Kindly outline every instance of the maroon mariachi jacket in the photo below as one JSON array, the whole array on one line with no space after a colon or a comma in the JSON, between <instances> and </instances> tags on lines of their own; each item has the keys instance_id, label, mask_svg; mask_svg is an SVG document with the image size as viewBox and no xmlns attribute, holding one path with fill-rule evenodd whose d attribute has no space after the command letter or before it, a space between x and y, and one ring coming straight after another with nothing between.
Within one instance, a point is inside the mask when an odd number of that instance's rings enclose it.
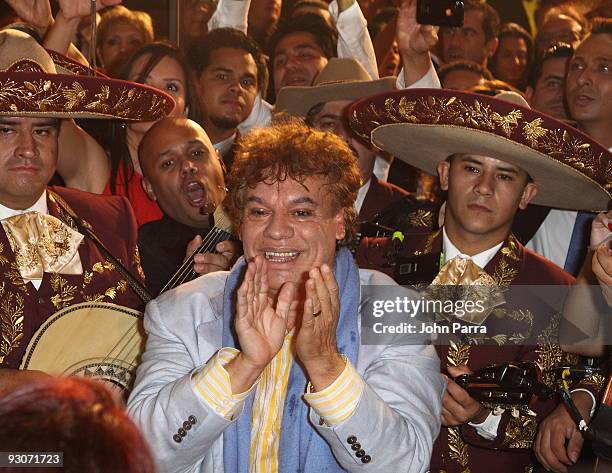
<instances>
[{"instance_id":1,"label":"maroon mariachi jacket","mask_svg":"<svg viewBox=\"0 0 612 473\"><path fill-rule=\"evenodd\" d=\"M410 195L407 191L395 185L379 180L376 176L372 175L369 187L361 207L358 217L358 221L370 221L382 210L389 205L405 196Z\"/></svg>"},{"instance_id":2,"label":"maroon mariachi jacket","mask_svg":"<svg viewBox=\"0 0 612 473\"><path fill-rule=\"evenodd\" d=\"M54 313L69 306L87 301L110 302L132 308L140 308L142 302L115 268L103 255L90 237L85 237L79 247L79 253L84 273L80 275L69 275L44 273L39 291L30 283L23 280L15 263L15 257L4 229L0 227L0 367L18 368L29 341L41 324ZM126 198L101 196L67 188L49 187L47 191L48 212L76 230L74 220L55 202L63 200L76 214L87 222L112 255L119 259L136 278L143 282L144 278L140 264L137 246L137 226L133 212Z\"/></svg>"},{"instance_id":3,"label":"maroon mariachi jacket","mask_svg":"<svg viewBox=\"0 0 612 473\"><path fill-rule=\"evenodd\" d=\"M443 372L448 365L467 365L474 370L494 364L515 361L536 361L545 370L572 360L570 355L563 352L556 341L560 315L536 290L524 297L507 299L505 304L495 309L484 323L487 328L487 335L471 335L462 338L450 336L436 346ZM539 422L556 407L558 401L554 398L546 401L537 400L529 406L536 416L520 413L517 417L507 408L502 415L497 437L490 441L481 436L469 424L448 428L443 427L435 443L431 461L431 472L512 473L532 471L535 461L531 450ZM575 282L574 278L546 259L522 246L514 236L510 235L496 254L484 269L500 286L540 286L569 285ZM388 263L389 238L364 239L356 255L358 267L376 269L395 277L396 268ZM399 252L405 257L432 255L432 260L439 259L442 249L442 231L407 235ZM602 388L604 380L600 375L580 382L580 387L585 387L595 394ZM420 283L429 284L433 278L429 275ZM543 380L550 385L550 376Z\"/></svg>"}]
</instances>

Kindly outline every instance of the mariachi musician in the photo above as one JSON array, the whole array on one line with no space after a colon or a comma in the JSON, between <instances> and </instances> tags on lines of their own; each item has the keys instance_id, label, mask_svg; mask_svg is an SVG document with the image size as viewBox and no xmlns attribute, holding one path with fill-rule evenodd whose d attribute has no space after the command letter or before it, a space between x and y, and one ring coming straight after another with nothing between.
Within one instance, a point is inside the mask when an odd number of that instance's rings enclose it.
<instances>
[{"instance_id":1,"label":"mariachi musician","mask_svg":"<svg viewBox=\"0 0 612 473\"><path fill-rule=\"evenodd\" d=\"M143 281L137 247L136 222L128 201L121 197L103 197L71 189L47 186L56 169L58 154L58 135L64 118L97 118L153 121L161 118L171 111L175 103L169 95L144 85L92 76L89 70L56 53L46 50L27 34L6 28L0 32L0 231L0 385L4 388L42 374L33 370L17 370L30 340L41 324L56 312L84 301L109 302L134 308L143 305L128 279ZM88 334L98 339L105 336L104 331ZM57 344L71 345L77 341L70 339ZM120 273L119 262L124 268Z\"/></svg>"},{"instance_id":2,"label":"mariachi musician","mask_svg":"<svg viewBox=\"0 0 612 473\"><path fill-rule=\"evenodd\" d=\"M161 289L171 289L168 283L173 286L186 281L194 275L229 269L241 251L237 242L225 239L232 236L226 231L231 230L229 222L217 209L225 197L226 192L223 162L203 128L195 122L183 117L168 117L159 121L149 129L143 138L138 151L143 177L143 186L147 195L158 203L164 214L162 219L146 223L139 228L138 241L147 288L155 295L159 294ZM196 252L193 256L194 264L181 264L187 255ZM178 272L185 265L184 275Z\"/></svg>"},{"instance_id":3,"label":"mariachi musician","mask_svg":"<svg viewBox=\"0 0 612 473\"><path fill-rule=\"evenodd\" d=\"M578 458L582 439L565 407L553 401L538 401L527 410L518 410L509 406L494 409L472 397L450 378L494 364L521 361L535 361L546 370L563 363L565 355L558 344L559 310L547 299L545 290L534 290L533 286L560 286L574 284L574 278L547 260L523 247L511 232L514 215L531 202L552 207L591 210L605 209L610 198L605 164L612 158L606 149L579 131L519 104L490 97L452 91L422 89L383 94L356 102L350 112L351 125L356 132L382 149L419 168L439 175L442 189L448 192L443 229L407 236L402 243L388 238L365 240L357 253L358 266L382 270L402 283L431 283L427 291L438 291L445 286L454 292L463 287L468 295L477 286L491 286L490 307L460 315L446 314L448 324L456 322L462 327L485 327L487 332L466 336L441 336L438 353L449 379L443 403L442 430L435 445L431 464L432 472L506 472L531 471L534 466L531 448L543 459L560 452L558 472ZM603 377L584 380L572 395L583 417L588 421L595 403L595 395L603 383ZM515 293L519 286L526 288L519 294Z\"/></svg>"}]
</instances>

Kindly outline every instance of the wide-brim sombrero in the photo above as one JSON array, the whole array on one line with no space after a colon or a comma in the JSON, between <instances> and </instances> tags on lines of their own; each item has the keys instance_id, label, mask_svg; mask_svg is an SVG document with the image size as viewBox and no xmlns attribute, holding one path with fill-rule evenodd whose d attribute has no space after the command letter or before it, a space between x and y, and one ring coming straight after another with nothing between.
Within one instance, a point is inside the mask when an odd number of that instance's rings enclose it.
<instances>
[{"instance_id":1,"label":"wide-brim sombrero","mask_svg":"<svg viewBox=\"0 0 612 473\"><path fill-rule=\"evenodd\" d=\"M36 42L34 38L18 30L7 29L0 31L0 116L29 117L86 118L155 121L169 114L174 106L174 101L170 95L147 85L124 81L93 74L91 70L57 53L48 51Z\"/></svg>"},{"instance_id":2,"label":"wide-brim sombrero","mask_svg":"<svg viewBox=\"0 0 612 473\"><path fill-rule=\"evenodd\" d=\"M524 106L487 96L442 89L406 89L389 93L380 94L360 100L352 105L349 111L350 125L357 134L377 147L422 170L434 174L438 163L453 154L469 154L484 155L516 165L525 170L538 186L539 190L532 203L562 209L585 210L606 210L611 197L612 185L612 153L580 131L558 120Z\"/></svg>"},{"instance_id":3,"label":"wide-brim sombrero","mask_svg":"<svg viewBox=\"0 0 612 473\"><path fill-rule=\"evenodd\" d=\"M281 112L298 117L305 117L315 105L332 101L349 100L355 100L367 96L395 89L396 77L388 77L372 81L368 73L359 62L351 58L332 58L316 77L312 86L287 86L280 89L274 109L275 113Z\"/></svg>"}]
</instances>

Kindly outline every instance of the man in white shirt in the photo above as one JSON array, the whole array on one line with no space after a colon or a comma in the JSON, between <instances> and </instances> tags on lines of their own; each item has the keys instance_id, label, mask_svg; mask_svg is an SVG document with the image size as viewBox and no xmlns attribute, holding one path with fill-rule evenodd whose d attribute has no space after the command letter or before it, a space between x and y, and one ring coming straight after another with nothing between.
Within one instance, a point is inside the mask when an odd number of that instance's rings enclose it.
<instances>
[{"instance_id":1,"label":"man in white shirt","mask_svg":"<svg viewBox=\"0 0 612 473\"><path fill-rule=\"evenodd\" d=\"M611 80L607 71L612 67L612 20L608 19L594 22L591 33L582 40L570 61L565 86L566 98L571 117L577 122L579 128L607 149L612 151L612 94ZM527 246L577 276L585 257L589 239L589 228L593 215L586 213L556 209L552 209Z\"/></svg>"}]
</instances>

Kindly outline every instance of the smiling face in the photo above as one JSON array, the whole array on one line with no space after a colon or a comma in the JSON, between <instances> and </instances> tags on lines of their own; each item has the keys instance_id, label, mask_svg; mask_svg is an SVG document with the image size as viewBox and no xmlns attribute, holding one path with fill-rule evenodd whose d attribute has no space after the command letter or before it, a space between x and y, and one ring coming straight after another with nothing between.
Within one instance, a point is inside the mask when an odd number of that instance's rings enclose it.
<instances>
[{"instance_id":1,"label":"smiling face","mask_svg":"<svg viewBox=\"0 0 612 473\"><path fill-rule=\"evenodd\" d=\"M192 227L208 227L209 217L225 197L225 186L221 161L203 129L193 121L183 118L166 118L156 123L143 138L139 155L144 176L143 185L150 198L157 201L166 214L175 220Z\"/></svg>"},{"instance_id":2,"label":"smiling face","mask_svg":"<svg viewBox=\"0 0 612 473\"><path fill-rule=\"evenodd\" d=\"M474 248L474 244L482 251L492 247L504 240L509 234L515 214L519 208L523 210L538 191L534 183L527 183L528 176L521 168L490 157L475 155L455 155L449 161L443 161L437 165L442 189L448 192L444 225L451 239L462 251L461 244Z\"/></svg>"},{"instance_id":3,"label":"smiling face","mask_svg":"<svg viewBox=\"0 0 612 473\"><path fill-rule=\"evenodd\" d=\"M326 264L333 268L335 259L336 241L345 237L344 212L334 207L334 200L326 188L326 179L318 176L307 177L302 184L290 178L284 181L272 183L259 182L254 188L245 188L244 193L244 207L241 214L240 235L243 245L245 257L248 261L257 255L263 255L267 261L270 289L272 293L277 292L284 282L305 283L309 269Z\"/></svg>"},{"instance_id":4,"label":"smiling face","mask_svg":"<svg viewBox=\"0 0 612 473\"><path fill-rule=\"evenodd\" d=\"M612 34L591 34L578 47L570 62L566 82L566 90L568 106L573 118L590 133L589 128L594 127L607 130L608 137L612 126L612 65Z\"/></svg>"},{"instance_id":5,"label":"smiling face","mask_svg":"<svg viewBox=\"0 0 612 473\"><path fill-rule=\"evenodd\" d=\"M311 33L298 31L286 35L279 41L275 49L272 61L273 65L273 73L275 93L277 94L281 87L288 86L310 86L319 72L324 68L328 61L323 51L319 46Z\"/></svg>"}]
</instances>

